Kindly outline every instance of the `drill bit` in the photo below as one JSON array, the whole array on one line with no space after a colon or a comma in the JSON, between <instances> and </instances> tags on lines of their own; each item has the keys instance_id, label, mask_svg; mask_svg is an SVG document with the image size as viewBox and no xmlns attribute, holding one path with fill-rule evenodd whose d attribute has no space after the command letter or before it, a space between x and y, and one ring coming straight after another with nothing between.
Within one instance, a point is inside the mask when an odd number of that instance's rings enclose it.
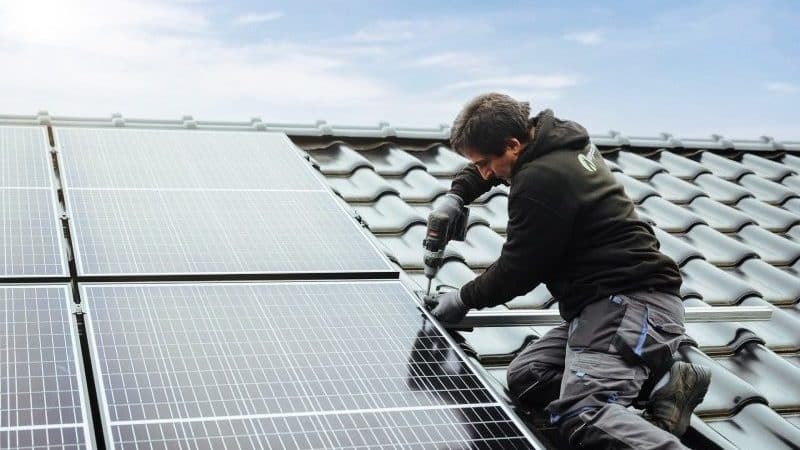
<instances>
[{"instance_id":1,"label":"drill bit","mask_svg":"<svg viewBox=\"0 0 800 450\"><path fill-rule=\"evenodd\" d=\"M426 296L430 295L430 291L432 282L432 278L429 278L428 281L427 287Z\"/></svg>"}]
</instances>

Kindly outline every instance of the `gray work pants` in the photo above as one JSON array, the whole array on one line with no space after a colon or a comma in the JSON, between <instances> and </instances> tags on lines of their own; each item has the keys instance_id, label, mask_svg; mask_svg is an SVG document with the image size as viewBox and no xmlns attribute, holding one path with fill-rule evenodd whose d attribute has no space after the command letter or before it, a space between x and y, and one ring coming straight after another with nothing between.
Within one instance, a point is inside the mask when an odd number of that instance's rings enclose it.
<instances>
[{"instance_id":1,"label":"gray work pants","mask_svg":"<svg viewBox=\"0 0 800 450\"><path fill-rule=\"evenodd\" d=\"M520 402L535 407L546 407L552 421L573 447L655 449L685 449L678 438L646 421L637 410L630 408L656 363L669 360L677 348L683 332L684 310L681 299L673 295L657 292L642 291L601 299L586 306L578 317L553 329L526 347L512 362L508 370L508 388Z\"/></svg>"}]
</instances>

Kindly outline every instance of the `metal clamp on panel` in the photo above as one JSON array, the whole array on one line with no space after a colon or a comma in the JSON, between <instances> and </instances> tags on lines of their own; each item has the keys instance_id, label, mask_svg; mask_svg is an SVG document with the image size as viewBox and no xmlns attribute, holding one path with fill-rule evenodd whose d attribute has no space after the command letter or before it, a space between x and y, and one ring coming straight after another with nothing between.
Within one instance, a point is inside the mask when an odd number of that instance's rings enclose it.
<instances>
[{"instance_id":1,"label":"metal clamp on panel","mask_svg":"<svg viewBox=\"0 0 800 450\"><path fill-rule=\"evenodd\" d=\"M490 311L471 311L462 321L455 323L442 323L447 329L461 329L479 327L535 326L548 325L554 326L564 322L557 310L514 310L500 311L492 310ZM763 306L722 306L718 307L686 307L685 322L730 322L753 321L769 321L772 315L772 308Z\"/></svg>"}]
</instances>

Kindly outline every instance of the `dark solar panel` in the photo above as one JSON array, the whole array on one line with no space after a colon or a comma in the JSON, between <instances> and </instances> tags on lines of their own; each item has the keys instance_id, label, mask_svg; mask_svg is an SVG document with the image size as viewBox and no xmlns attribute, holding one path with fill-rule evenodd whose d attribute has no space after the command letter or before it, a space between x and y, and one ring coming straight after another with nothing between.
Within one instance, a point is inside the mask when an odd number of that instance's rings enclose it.
<instances>
[{"instance_id":1,"label":"dark solar panel","mask_svg":"<svg viewBox=\"0 0 800 450\"><path fill-rule=\"evenodd\" d=\"M48 142L45 129L36 127L0 127L0 278L14 278L66 276L66 266L55 196L52 184Z\"/></svg>"},{"instance_id":2,"label":"dark solar panel","mask_svg":"<svg viewBox=\"0 0 800 450\"><path fill-rule=\"evenodd\" d=\"M94 188L215 189L322 190L326 185L312 172L286 135L275 133L186 131L182 130L141 130L119 129L55 128L55 138L62 157L67 188Z\"/></svg>"},{"instance_id":3,"label":"dark solar panel","mask_svg":"<svg viewBox=\"0 0 800 450\"><path fill-rule=\"evenodd\" d=\"M86 406L86 393L79 363L77 337L70 310L71 303L66 285L31 285L27 286L0 286L0 368L0 448L85 448L90 440Z\"/></svg>"},{"instance_id":4,"label":"dark solar panel","mask_svg":"<svg viewBox=\"0 0 800 450\"><path fill-rule=\"evenodd\" d=\"M290 447L364 447L387 445L482 446L500 448L509 443L524 444L524 436L442 335L423 318L409 292L398 282L287 282L281 283L114 284L82 284L82 298L88 309L88 326L101 404L112 445L154 439L158 448L172 442L236 442L286 445Z\"/></svg>"},{"instance_id":5,"label":"dark solar panel","mask_svg":"<svg viewBox=\"0 0 800 450\"><path fill-rule=\"evenodd\" d=\"M318 192L139 190L71 190L68 201L79 275L223 273L294 273L393 272L387 261L350 217L346 215L329 192Z\"/></svg>"}]
</instances>

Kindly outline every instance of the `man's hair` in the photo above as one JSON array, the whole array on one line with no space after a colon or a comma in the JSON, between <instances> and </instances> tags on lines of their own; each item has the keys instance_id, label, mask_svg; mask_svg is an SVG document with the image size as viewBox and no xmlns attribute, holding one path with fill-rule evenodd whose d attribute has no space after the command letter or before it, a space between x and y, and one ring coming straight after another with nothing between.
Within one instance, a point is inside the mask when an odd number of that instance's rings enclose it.
<instances>
[{"instance_id":1,"label":"man's hair","mask_svg":"<svg viewBox=\"0 0 800 450\"><path fill-rule=\"evenodd\" d=\"M513 137L524 143L528 141L530 130L529 119L530 107L528 102L520 102L507 95L498 93L488 93L477 96L465 105L454 121L451 130L450 142L453 149L462 154L466 147L483 155L502 155L505 149L506 141Z\"/></svg>"}]
</instances>

